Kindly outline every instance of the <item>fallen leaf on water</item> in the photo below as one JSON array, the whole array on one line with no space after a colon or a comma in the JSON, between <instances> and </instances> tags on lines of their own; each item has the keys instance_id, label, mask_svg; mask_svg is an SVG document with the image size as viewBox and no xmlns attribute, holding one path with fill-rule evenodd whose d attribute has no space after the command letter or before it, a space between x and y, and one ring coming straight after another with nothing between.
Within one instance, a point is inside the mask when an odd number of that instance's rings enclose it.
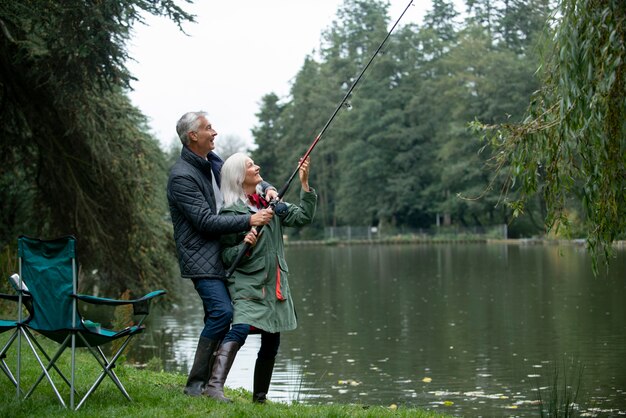
<instances>
[{"instance_id":1,"label":"fallen leaf on water","mask_svg":"<svg viewBox=\"0 0 626 418\"><path fill-rule=\"evenodd\" d=\"M428 377L426 377L422 379L422 382L426 383L430 383L432 380L432 378Z\"/></svg>"},{"instance_id":2,"label":"fallen leaf on water","mask_svg":"<svg viewBox=\"0 0 626 418\"><path fill-rule=\"evenodd\" d=\"M338 384L343 385L357 386L361 384L361 382L353 380L354 379L350 379L346 380L340 380L339 379Z\"/></svg>"},{"instance_id":3,"label":"fallen leaf on water","mask_svg":"<svg viewBox=\"0 0 626 418\"><path fill-rule=\"evenodd\" d=\"M454 405L454 402L452 401L445 401L444 400L443 405L448 406Z\"/></svg>"}]
</instances>

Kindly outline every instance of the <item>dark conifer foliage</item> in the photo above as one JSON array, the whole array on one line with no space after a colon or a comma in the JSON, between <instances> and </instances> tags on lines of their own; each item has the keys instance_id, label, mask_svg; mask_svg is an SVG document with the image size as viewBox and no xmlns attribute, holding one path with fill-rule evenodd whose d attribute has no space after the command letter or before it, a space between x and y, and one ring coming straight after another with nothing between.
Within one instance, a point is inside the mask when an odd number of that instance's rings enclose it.
<instances>
[{"instance_id":1,"label":"dark conifer foliage","mask_svg":"<svg viewBox=\"0 0 626 418\"><path fill-rule=\"evenodd\" d=\"M165 158L156 141L149 135L145 117L132 106L126 94L133 78L125 66L127 59L126 44L131 34L132 25L139 23L141 12L167 16L179 25L193 18L171 1L95 1L1 0L0 5L0 133L2 140L0 159L0 244L4 246L13 244L20 233L44 238L73 233L78 239L78 254L83 276L97 280L101 289L120 293L127 289L139 292L165 283L173 266L170 235L164 193L166 171Z\"/></svg>"},{"instance_id":2,"label":"dark conifer foliage","mask_svg":"<svg viewBox=\"0 0 626 418\"><path fill-rule=\"evenodd\" d=\"M429 228L439 219L460 226L482 226L511 222L513 211L500 194L503 178L492 179L491 154L469 129L469 123L475 120L491 123L522 119L530 96L540 85L535 73L540 64L533 43L545 28L549 10L543 1L468 1L464 10L456 10L454 1L434 0L421 25L405 24L396 29L326 133L313 154L312 182L320 191L319 215L316 219L316 226L355 225L376 226L382 231L391 232L405 228ZM276 150L272 156L288 162L273 163L270 175L275 182L286 178L371 55L384 37L390 25L387 2L346 0L339 9L336 19L325 29L317 54L308 57L292 83L291 96L281 99L279 112L275 101L265 101L260 112L260 129L254 134L259 147L254 155L269 156L269 147ZM542 228L542 222L523 221L511 224L512 235L533 234ZM271 143L267 136L267 115L273 116Z\"/></svg>"}]
</instances>

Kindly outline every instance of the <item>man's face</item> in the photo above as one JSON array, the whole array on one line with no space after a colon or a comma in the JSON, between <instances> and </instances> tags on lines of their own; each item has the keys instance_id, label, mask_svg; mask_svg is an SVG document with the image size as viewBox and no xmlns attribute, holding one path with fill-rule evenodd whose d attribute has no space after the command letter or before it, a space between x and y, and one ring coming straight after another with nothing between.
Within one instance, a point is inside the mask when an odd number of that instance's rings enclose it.
<instances>
[{"instance_id":1,"label":"man's face","mask_svg":"<svg viewBox=\"0 0 626 418\"><path fill-rule=\"evenodd\" d=\"M215 148L214 140L217 135L217 133L209 122L205 117L200 117L200 123L197 131L190 132L190 148L198 154L204 157Z\"/></svg>"}]
</instances>

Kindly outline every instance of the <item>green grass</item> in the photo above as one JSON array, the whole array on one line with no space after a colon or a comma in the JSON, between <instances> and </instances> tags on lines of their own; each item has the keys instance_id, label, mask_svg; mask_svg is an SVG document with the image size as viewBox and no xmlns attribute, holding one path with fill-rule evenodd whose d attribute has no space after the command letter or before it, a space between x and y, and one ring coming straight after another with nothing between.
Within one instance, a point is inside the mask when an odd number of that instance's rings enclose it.
<instances>
[{"instance_id":1,"label":"green grass","mask_svg":"<svg viewBox=\"0 0 626 418\"><path fill-rule=\"evenodd\" d=\"M108 377L78 411L72 412L60 405L47 380L43 381L29 399L17 401L15 388L0 371L0 416L23 417L65 417L70 415L77 417L168 417L172 418L193 417L362 417L441 417L445 415L413 408L338 404L324 405L287 404L270 402L264 405L252 404L250 393L242 389L232 390L226 387L226 395L234 401L230 404L222 404L205 397L192 398L181 393L186 380L185 375L140 369L127 365L119 365L114 369L134 401L127 401ZM100 371L95 360L82 348L77 357L77 368L81 376L76 383L80 393L84 393ZM40 372L26 342L22 339L22 389L29 389ZM58 387L68 404L69 389L60 379L56 379ZM61 368L69 377L69 353L65 353L62 358ZM15 344L6 361L15 370ZM54 343L44 343L49 355L58 348ZM2 335L0 339L0 347L4 346L8 336Z\"/></svg>"},{"instance_id":2,"label":"green grass","mask_svg":"<svg viewBox=\"0 0 626 418\"><path fill-rule=\"evenodd\" d=\"M537 394L540 417L563 418L575 417L581 414L577 411L581 408L577 403L582 382L584 367L581 363L573 361L569 362L563 361L563 365L559 367L555 364L551 384L544 388L537 388Z\"/></svg>"}]
</instances>

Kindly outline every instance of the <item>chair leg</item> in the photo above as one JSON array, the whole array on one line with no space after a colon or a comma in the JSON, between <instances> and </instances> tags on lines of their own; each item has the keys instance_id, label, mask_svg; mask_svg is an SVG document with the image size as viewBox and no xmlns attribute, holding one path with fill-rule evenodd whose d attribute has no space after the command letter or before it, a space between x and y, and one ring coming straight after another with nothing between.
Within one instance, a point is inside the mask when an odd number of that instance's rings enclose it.
<instances>
[{"instance_id":1,"label":"chair leg","mask_svg":"<svg viewBox=\"0 0 626 418\"><path fill-rule=\"evenodd\" d=\"M13 374L5 361L6 357L6 353L16 339L19 331L15 331L11 336L5 345L0 352L0 368L5 374L13 384L16 388L20 389L19 388L17 380Z\"/></svg>"},{"instance_id":2,"label":"chair leg","mask_svg":"<svg viewBox=\"0 0 626 418\"><path fill-rule=\"evenodd\" d=\"M130 341L131 337L127 337L114 356L109 360L104 354L100 347L96 346L95 348L91 346L81 333L77 334L82 340L86 347L101 366L103 370L99 376L87 392L82 398L74 410L78 410L92 393L97 389L106 376L109 376L113 382L124 396L130 401L132 401L132 399L119 379L113 370L116 361Z\"/></svg>"},{"instance_id":3,"label":"chair leg","mask_svg":"<svg viewBox=\"0 0 626 418\"><path fill-rule=\"evenodd\" d=\"M32 335L27 335L30 333L24 333L25 338L31 349L36 359L43 371L35 383L24 397L24 399L28 398L43 379L45 377L47 378L60 403L65 407L67 407L63 398L60 394L49 373L49 370L54 367L62 376L66 383L69 382L56 366L55 362L61 355L65 349L69 336L65 340L55 355L54 355L51 360L43 350L44 356L50 361L47 367L43 364L31 339L32 338L37 346L41 349L40 345Z\"/></svg>"},{"instance_id":4,"label":"chair leg","mask_svg":"<svg viewBox=\"0 0 626 418\"><path fill-rule=\"evenodd\" d=\"M212 374L203 392L203 394L224 403L228 403L232 401L224 396L224 385L229 372L240 346L236 341L229 341L222 344L215 355L214 365L212 370Z\"/></svg>"},{"instance_id":5,"label":"chair leg","mask_svg":"<svg viewBox=\"0 0 626 418\"><path fill-rule=\"evenodd\" d=\"M48 365L46 369L49 371L53 368L62 379L68 387L71 387L71 382L63 373L56 364L56 358L57 360L68 346L64 344L60 347L58 352L55 356L54 362L52 359L43 348L36 338L30 333L28 335L24 335L28 343L31 344L31 349L34 350L31 342L35 345L43 357L48 361ZM39 380L40 381L44 378L44 374L41 374ZM29 335L31 340L31 341L27 340Z\"/></svg>"},{"instance_id":6,"label":"chair leg","mask_svg":"<svg viewBox=\"0 0 626 418\"><path fill-rule=\"evenodd\" d=\"M16 387L18 386L16 378L14 376L6 363L4 359L4 357L0 357L0 368L9 379L14 386Z\"/></svg>"}]
</instances>

